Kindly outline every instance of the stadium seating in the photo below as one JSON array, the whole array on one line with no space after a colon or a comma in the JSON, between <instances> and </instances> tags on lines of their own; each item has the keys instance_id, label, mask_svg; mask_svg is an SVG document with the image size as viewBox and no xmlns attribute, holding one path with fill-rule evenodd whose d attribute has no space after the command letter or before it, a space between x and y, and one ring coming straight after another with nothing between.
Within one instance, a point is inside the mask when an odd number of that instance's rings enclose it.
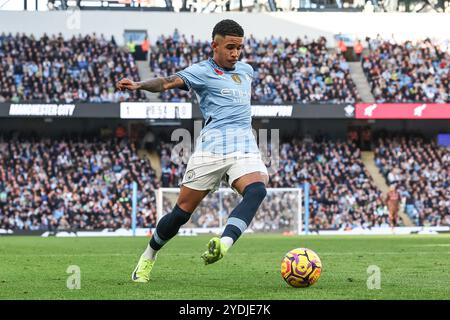
<instances>
[{"instance_id":1,"label":"stadium seating","mask_svg":"<svg viewBox=\"0 0 450 320\"><path fill-rule=\"evenodd\" d=\"M48 36L44 35L39 38L22 34L11 35L2 33L0 37L0 95L0 101L23 102L67 103L84 102L117 102L130 100L135 101L143 100L145 95L141 92L120 92L115 90L115 82L125 76L137 81L139 80L138 72L132 55L120 49L116 44L113 38L109 41L102 37L95 34L64 39L61 34Z\"/></svg>"},{"instance_id":2,"label":"stadium seating","mask_svg":"<svg viewBox=\"0 0 450 320\"><path fill-rule=\"evenodd\" d=\"M156 199L155 190L159 187L178 187L186 167L186 159L172 152L172 144L161 141L157 148L161 158L162 177L158 179L148 160L139 158L134 144L128 142L127 138L119 139L76 138L42 139L26 137L19 138L3 137L0 142L0 229L47 230L80 230L130 228L131 198L132 181L138 181L138 202L137 227L154 227L156 220ZM269 188L289 188L302 187L304 182L310 183L310 224L311 230L367 228L388 226L388 212L379 189L375 185L361 160L360 151L354 143L306 138L302 140L295 139L281 145L279 166L271 176ZM397 183L402 197L406 198L406 211L417 225L450 225L450 151L420 138L401 138L392 139L380 138L375 146L376 164L389 183ZM270 231L287 229L293 222L294 217L286 213L291 205L287 194L268 194L268 200L263 203L251 226L256 231ZM219 216L218 199L213 198L202 203L190 222L197 227L219 227ZM225 217L234 209L237 198L232 197L221 204ZM174 203L164 201L163 209L170 211Z\"/></svg>"},{"instance_id":3,"label":"stadium seating","mask_svg":"<svg viewBox=\"0 0 450 320\"><path fill-rule=\"evenodd\" d=\"M109 40L95 34L63 39L61 34L36 38L32 35L1 33L0 38L0 102L42 102L51 103L145 101L144 92L121 92L115 90L114 83L125 76L138 82L139 76L133 56L117 46L114 39ZM245 41L242 60L252 65L255 71L252 93L252 101L262 103L351 103L360 102L361 98L351 77L348 64L342 54L328 49L326 39L322 37L317 39L301 38L291 41L277 37L262 40L249 36ZM378 37L368 41L369 52L363 56L361 63L377 102L425 102L450 103L450 57L445 43L432 40L399 42ZM174 32L174 35L161 35L150 48L150 69L155 75L168 76L188 66L211 56L210 41L202 41ZM191 101L191 92L172 90L159 94L162 101L178 102Z\"/></svg>"},{"instance_id":4,"label":"stadium seating","mask_svg":"<svg viewBox=\"0 0 450 320\"><path fill-rule=\"evenodd\" d=\"M292 42L286 39L273 37L265 40L257 40L251 36L246 39L242 60L252 65L255 71L255 79L253 84L252 97L253 101L264 103L353 103L361 99L351 78L348 64L341 54L328 52L326 38L311 40L306 37ZM192 64L208 58L211 54L210 42L206 41L198 41L192 35L189 39L184 35L175 34L167 36L163 35L151 46L150 67L155 74L161 76L168 76ZM190 92L179 90L171 90L163 93L159 96L163 101L178 102L190 101L192 97Z\"/></svg>"},{"instance_id":5,"label":"stadium seating","mask_svg":"<svg viewBox=\"0 0 450 320\"><path fill-rule=\"evenodd\" d=\"M295 140L281 145L280 162L279 168L270 177L269 187L276 188L292 188L303 187L304 182L308 182L311 188L310 195L310 225L312 229L352 229L357 227L366 228L382 226L388 226L388 211L382 200L381 192L375 185L361 160L360 151L354 143L347 142L317 141L307 138L303 140ZM264 201L251 226L260 231L270 231L283 229L292 222L293 217L283 215L284 209L290 206L289 202L284 199ZM170 162L170 144L165 143L165 158L163 166L170 174L163 185L167 187L178 187L177 183L170 183L170 181L179 182L186 166L178 166L179 159ZM232 202L225 202L223 206L224 214L228 215L234 207ZM218 225L217 216L214 224ZM277 197L277 195L269 195L268 197ZM277 209L271 206L276 203Z\"/></svg>"},{"instance_id":6,"label":"stadium seating","mask_svg":"<svg viewBox=\"0 0 450 320\"><path fill-rule=\"evenodd\" d=\"M415 42L411 41L401 42L393 40L383 40L378 37L369 41L369 53L362 58L362 65L370 84L375 99L377 103L390 102L419 102L450 103L450 55L446 44L428 39Z\"/></svg>"},{"instance_id":7,"label":"stadium seating","mask_svg":"<svg viewBox=\"0 0 450 320\"><path fill-rule=\"evenodd\" d=\"M3 137L0 142L0 229L45 230L81 230L130 228L131 224L131 195L132 181L137 181L139 208L137 215L137 227L154 227L156 221L155 190L159 185L154 172L148 161L139 159L135 145L124 139L115 139L100 140L93 138L34 139L29 137L16 139Z\"/></svg>"},{"instance_id":8,"label":"stadium seating","mask_svg":"<svg viewBox=\"0 0 450 320\"><path fill-rule=\"evenodd\" d=\"M359 148L352 142L314 141L308 139L301 141L295 139L293 143L283 144L281 150L281 164L280 169L271 179L271 187L301 187L305 181L310 184L310 206L311 218L310 225L317 229L351 229L357 227L369 228L377 226L385 226L387 222L387 212L385 206L381 201L381 192L376 187L362 162Z\"/></svg>"},{"instance_id":9,"label":"stadium seating","mask_svg":"<svg viewBox=\"0 0 450 320\"><path fill-rule=\"evenodd\" d=\"M381 136L377 141L375 152L376 156L375 160L378 167L386 179L387 183L396 185L405 201L405 211L417 225L426 225L431 226L450 225L450 149L437 146L436 143L418 136L398 136Z\"/></svg>"}]
</instances>

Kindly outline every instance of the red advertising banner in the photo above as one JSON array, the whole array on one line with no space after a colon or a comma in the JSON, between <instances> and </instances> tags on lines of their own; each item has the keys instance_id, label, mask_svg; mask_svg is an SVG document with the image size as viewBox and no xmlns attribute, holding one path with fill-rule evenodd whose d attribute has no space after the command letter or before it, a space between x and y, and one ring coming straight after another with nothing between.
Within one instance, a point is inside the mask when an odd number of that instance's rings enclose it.
<instances>
[{"instance_id":1,"label":"red advertising banner","mask_svg":"<svg viewBox=\"0 0 450 320\"><path fill-rule=\"evenodd\" d=\"M450 104L441 104L413 103L404 104L398 103L399 104L393 103L376 103L372 104L356 104L355 117L357 119L450 119Z\"/></svg>"}]
</instances>

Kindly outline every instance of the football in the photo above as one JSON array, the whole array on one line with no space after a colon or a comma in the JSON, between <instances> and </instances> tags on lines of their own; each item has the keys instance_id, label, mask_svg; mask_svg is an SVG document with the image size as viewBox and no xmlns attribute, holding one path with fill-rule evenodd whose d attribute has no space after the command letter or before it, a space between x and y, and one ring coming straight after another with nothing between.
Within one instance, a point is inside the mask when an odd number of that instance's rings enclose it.
<instances>
[{"instance_id":1,"label":"football","mask_svg":"<svg viewBox=\"0 0 450 320\"><path fill-rule=\"evenodd\" d=\"M300 287L308 287L317 282L320 277L322 269L322 264L318 255L312 250L305 248L297 248L288 252L283 258L281 264L281 274L284 280L290 285L297 288Z\"/></svg>"}]
</instances>

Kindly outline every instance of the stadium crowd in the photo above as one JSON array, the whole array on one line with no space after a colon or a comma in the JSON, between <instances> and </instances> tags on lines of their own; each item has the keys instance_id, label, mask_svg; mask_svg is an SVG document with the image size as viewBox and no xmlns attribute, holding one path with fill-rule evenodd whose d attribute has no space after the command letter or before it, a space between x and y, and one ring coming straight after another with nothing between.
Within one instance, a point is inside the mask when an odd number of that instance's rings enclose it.
<instances>
[{"instance_id":1,"label":"stadium crowd","mask_svg":"<svg viewBox=\"0 0 450 320\"><path fill-rule=\"evenodd\" d=\"M394 40L384 40L379 37L369 40L369 53L362 58L363 69L368 79L375 99L377 103L392 102L419 102L450 103L450 51L449 43L428 39L421 41L410 41L402 42Z\"/></svg>"},{"instance_id":2,"label":"stadium crowd","mask_svg":"<svg viewBox=\"0 0 450 320\"><path fill-rule=\"evenodd\" d=\"M132 54L118 46L113 37L109 40L95 34L64 39L61 34L49 36L45 34L39 38L29 35L0 33L0 102L42 102L51 103L145 101L145 94L140 91L115 91L114 83L124 76L139 82L138 70ZM242 60L252 65L255 71L252 92L252 101L263 103L354 103L362 100L350 75L349 66L340 50L328 50L326 38L310 39L306 36L292 41L274 36L261 40L250 36L245 39ZM408 41L384 40L378 36L368 40L368 54L362 55L362 67L368 79L376 102L425 102L450 103L450 55L448 42L427 39L422 41ZM175 29L172 35L161 35L155 43L150 46L150 68L155 75L167 76L211 56L211 43L186 36ZM162 101L178 102L190 101L193 93L181 90L171 90L159 94Z\"/></svg>"},{"instance_id":3,"label":"stadium crowd","mask_svg":"<svg viewBox=\"0 0 450 320\"><path fill-rule=\"evenodd\" d=\"M160 141L157 150L161 157L162 176L160 180L147 159L139 157L134 143L130 143L126 137L105 139L90 137L43 138L2 136L0 140L0 229L47 230L84 230L129 228L131 224L131 199L132 181L138 181L138 198L137 227L153 228L156 222L156 189L160 187L178 187L184 173L187 158L174 151L172 144ZM325 229L341 229L388 227L388 211L381 193L366 170L361 159L360 149L352 141L342 142L319 138L313 139L308 136L302 139L295 139L281 144L279 165L274 167L269 181L269 188L302 188L305 182L310 183L310 228L314 230ZM379 139L376 145L376 163L390 184L395 183L406 202L406 211L417 225L450 225L450 152L424 140L403 138L395 139ZM293 231L298 213L296 192L269 192L250 227L255 231ZM240 199L235 193L221 194L216 193L207 197L193 215L189 225L196 227L219 227L222 218L222 226ZM176 198L165 193L163 210L170 211Z\"/></svg>"},{"instance_id":4,"label":"stadium crowd","mask_svg":"<svg viewBox=\"0 0 450 320\"><path fill-rule=\"evenodd\" d=\"M245 39L242 61L252 64L255 71L254 76L252 95L252 100L263 103L280 103L284 102L299 103L353 103L361 99L351 78L348 64L340 53L333 53L327 50L327 43L324 37L312 40L306 37L292 41L278 37L271 37L270 39L258 40L251 36ZM150 49L150 68L157 76L168 76L211 56L210 42L197 40L193 36L189 38L175 30L174 34L169 36L161 35ZM163 101L178 102L189 101L192 97L191 93L180 90L172 90L161 93L160 97Z\"/></svg>"},{"instance_id":5,"label":"stadium crowd","mask_svg":"<svg viewBox=\"0 0 450 320\"><path fill-rule=\"evenodd\" d=\"M280 167L270 180L270 187L278 188L283 187L287 188L300 187L306 182L310 184L310 226L314 229L339 229L368 228L386 226L388 214L387 209L381 198L381 193L375 185L362 162L360 149L352 142L343 142L318 139L314 140L308 137L302 140L295 139L290 142L281 145L280 162Z\"/></svg>"},{"instance_id":6,"label":"stadium crowd","mask_svg":"<svg viewBox=\"0 0 450 320\"><path fill-rule=\"evenodd\" d=\"M354 142L334 142L330 140L316 140L308 137L302 140L295 139L290 142L282 143L281 148L279 165L270 177L269 188L302 188L305 182L310 183L310 220L309 225L314 229L344 229L382 227L388 226L388 211L381 194L366 170L361 158L360 150ZM251 227L258 231L291 230L296 220L297 208L293 203L297 203L297 194L288 192L269 194L261 206L252 223ZM170 144L165 143L165 159L163 167L172 174L166 180L165 187L178 187L178 183L184 173L185 168L177 155L172 159L170 155ZM218 227L220 216L228 216L237 204L235 198L228 196L223 198L221 214L208 212L208 207L213 207L217 201L205 206L202 210L209 216L207 220L210 227ZM167 205L166 210L170 210L171 206ZM265 164L269 166L269 161Z\"/></svg>"},{"instance_id":7,"label":"stadium crowd","mask_svg":"<svg viewBox=\"0 0 450 320\"><path fill-rule=\"evenodd\" d=\"M394 184L405 202L405 211L417 225L434 226L450 226L450 148L439 147L436 143L418 136L398 136L380 136L377 140L375 151L376 156L375 160L377 165L389 184Z\"/></svg>"},{"instance_id":8,"label":"stadium crowd","mask_svg":"<svg viewBox=\"0 0 450 320\"><path fill-rule=\"evenodd\" d=\"M156 222L155 189L159 187L159 182L149 162L138 157L136 147L125 138L121 139L113 138L106 140L101 140L94 138L66 138L54 139L14 138L2 136L0 140L0 229L45 230L84 230L129 228L131 224L131 190L133 180L138 183L138 198L137 227L154 227Z\"/></svg>"},{"instance_id":9,"label":"stadium crowd","mask_svg":"<svg viewBox=\"0 0 450 320\"><path fill-rule=\"evenodd\" d=\"M259 232L268 232L272 231L281 232L288 232L297 228L298 204L298 191L290 191L288 192L269 192L257 213L250 226L251 230ZM228 218L234 208L239 204L240 197L235 193L226 188L224 193L217 192L209 195L203 199L199 206L194 212L191 219L186 225L187 227L204 228L217 228L221 226L225 226ZM163 210L164 214L171 212L176 200L173 194L167 193L163 195ZM227 187L224 183L221 187Z\"/></svg>"},{"instance_id":10,"label":"stadium crowd","mask_svg":"<svg viewBox=\"0 0 450 320\"><path fill-rule=\"evenodd\" d=\"M128 92L116 91L114 83L123 77L128 77L139 82L138 72L133 56L118 47L114 39L106 40L103 35L99 36L95 34L75 37L64 39L61 34L49 36L45 34L39 38L22 34L15 35L2 33L0 37L0 102L6 101L15 103L32 102L59 103L92 102L96 103L109 102L117 102L129 100L137 101L143 100L145 96L142 92Z\"/></svg>"}]
</instances>

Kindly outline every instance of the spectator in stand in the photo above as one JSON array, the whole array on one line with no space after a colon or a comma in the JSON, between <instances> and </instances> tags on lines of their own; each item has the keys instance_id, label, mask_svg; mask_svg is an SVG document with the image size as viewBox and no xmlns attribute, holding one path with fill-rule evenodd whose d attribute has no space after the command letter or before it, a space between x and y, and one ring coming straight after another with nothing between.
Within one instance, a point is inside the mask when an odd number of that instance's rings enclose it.
<instances>
[{"instance_id":1,"label":"spectator in stand","mask_svg":"<svg viewBox=\"0 0 450 320\"><path fill-rule=\"evenodd\" d=\"M350 127L348 131L347 137L348 135L348 140L354 143L359 144L359 135L358 131L356 127Z\"/></svg>"},{"instance_id":2,"label":"spectator in stand","mask_svg":"<svg viewBox=\"0 0 450 320\"><path fill-rule=\"evenodd\" d=\"M347 51L347 47L344 41L342 40L344 39L339 39L337 44L337 48L338 48L341 54L345 56L345 54Z\"/></svg>"},{"instance_id":3,"label":"spectator in stand","mask_svg":"<svg viewBox=\"0 0 450 320\"><path fill-rule=\"evenodd\" d=\"M118 139L122 139L126 137L127 135L127 131L125 127L122 125L120 124L116 127L115 132L115 137Z\"/></svg>"},{"instance_id":4,"label":"spectator in stand","mask_svg":"<svg viewBox=\"0 0 450 320\"><path fill-rule=\"evenodd\" d=\"M126 46L127 44L128 51L133 57L133 59L136 51L136 44L133 39L131 39L127 42Z\"/></svg>"},{"instance_id":5,"label":"spectator in stand","mask_svg":"<svg viewBox=\"0 0 450 320\"><path fill-rule=\"evenodd\" d=\"M147 59L148 59L148 55L150 48L150 43L147 36L146 36L141 45L142 51L144 54L146 58Z\"/></svg>"},{"instance_id":6,"label":"spectator in stand","mask_svg":"<svg viewBox=\"0 0 450 320\"><path fill-rule=\"evenodd\" d=\"M371 145L372 137L371 128L369 127L365 127L362 132L362 147L364 151L372 150L371 149Z\"/></svg>"},{"instance_id":7,"label":"spectator in stand","mask_svg":"<svg viewBox=\"0 0 450 320\"><path fill-rule=\"evenodd\" d=\"M357 61L361 61L362 51L363 53L364 48L360 40L358 39L357 39L354 45L353 49L355 54L355 58Z\"/></svg>"}]
</instances>

